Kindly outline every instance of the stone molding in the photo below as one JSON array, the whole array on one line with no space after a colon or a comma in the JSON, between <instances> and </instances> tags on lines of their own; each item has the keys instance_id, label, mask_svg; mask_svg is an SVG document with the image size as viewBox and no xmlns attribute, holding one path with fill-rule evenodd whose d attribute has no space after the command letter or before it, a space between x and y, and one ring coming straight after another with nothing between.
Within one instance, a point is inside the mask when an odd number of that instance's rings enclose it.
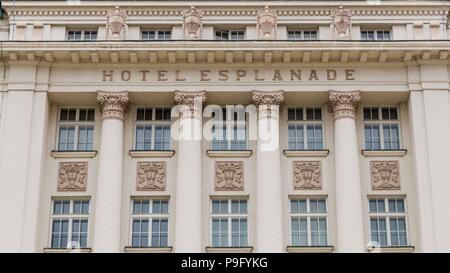
<instances>
[{"instance_id":1,"label":"stone molding","mask_svg":"<svg viewBox=\"0 0 450 273\"><path fill-rule=\"evenodd\" d=\"M276 21L277 15L276 11L272 10L270 10L268 6L265 6L264 10L258 11L257 22L257 35L259 39L276 39L277 24Z\"/></svg>"},{"instance_id":2,"label":"stone molding","mask_svg":"<svg viewBox=\"0 0 450 273\"><path fill-rule=\"evenodd\" d=\"M97 100L98 104L102 107L102 119L113 118L119 119L123 120L125 112L127 111L129 102L128 92L106 92L98 91L97 94Z\"/></svg>"},{"instance_id":3,"label":"stone molding","mask_svg":"<svg viewBox=\"0 0 450 273\"><path fill-rule=\"evenodd\" d=\"M241 161L226 161L222 162L215 162L215 191L240 191L244 190L244 178L243 173L244 163Z\"/></svg>"},{"instance_id":4,"label":"stone molding","mask_svg":"<svg viewBox=\"0 0 450 273\"><path fill-rule=\"evenodd\" d=\"M335 119L343 117L355 118L356 111L359 104L361 100L361 96L359 91L347 92L342 92L330 91L329 94L330 112L331 110L334 114Z\"/></svg>"},{"instance_id":5,"label":"stone molding","mask_svg":"<svg viewBox=\"0 0 450 273\"><path fill-rule=\"evenodd\" d=\"M167 168L165 162L137 162L137 174L136 191L164 191L166 187L166 178Z\"/></svg>"},{"instance_id":6,"label":"stone molding","mask_svg":"<svg viewBox=\"0 0 450 273\"><path fill-rule=\"evenodd\" d=\"M86 191L87 185L88 162L60 162L59 165L57 191Z\"/></svg>"},{"instance_id":7,"label":"stone molding","mask_svg":"<svg viewBox=\"0 0 450 273\"><path fill-rule=\"evenodd\" d=\"M370 168L372 187L373 190L400 190L399 165L399 161L370 161Z\"/></svg>"},{"instance_id":8,"label":"stone molding","mask_svg":"<svg viewBox=\"0 0 450 273\"><path fill-rule=\"evenodd\" d=\"M294 190L322 190L321 167L321 161L294 161L293 164Z\"/></svg>"}]
</instances>

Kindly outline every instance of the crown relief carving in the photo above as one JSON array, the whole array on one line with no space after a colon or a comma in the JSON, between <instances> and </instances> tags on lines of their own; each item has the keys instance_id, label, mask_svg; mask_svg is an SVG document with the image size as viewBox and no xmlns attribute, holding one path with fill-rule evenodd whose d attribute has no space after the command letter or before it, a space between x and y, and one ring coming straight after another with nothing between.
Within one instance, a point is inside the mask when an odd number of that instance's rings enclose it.
<instances>
[{"instance_id":1,"label":"crown relief carving","mask_svg":"<svg viewBox=\"0 0 450 273\"><path fill-rule=\"evenodd\" d=\"M107 13L106 36L106 40L124 40L126 36L127 27L127 23L126 22L127 16L126 11L122 10L121 11L117 5L114 10L109 10Z\"/></svg>"},{"instance_id":2,"label":"crown relief carving","mask_svg":"<svg viewBox=\"0 0 450 273\"><path fill-rule=\"evenodd\" d=\"M351 26L352 28L351 17L352 13L350 9L346 9L341 5L340 4L339 8L331 13L331 28L330 28L337 37L335 38L340 39L350 39L351 37Z\"/></svg>"},{"instance_id":3,"label":"crown relief carving","mask_svg":"<svg viewBox=\"0 0 450 273\"><path fill-rule=\"evenodd\" d=\"M216 162L215 169L216 169L215 190L218 191L240 191L244 190L243 164L242 160L238 162Z\"/></svg>"},{"instance_id":4,"label":"crown relief carving","mask_svg":"<svg viewBox=\"0 0 450 273\"><path fill-rule=\"evenodd\" d=\"M191 6L189 10L185 10L183 13L183 30L184 38L187 39L201 39L202 35L202 23L201 19L203 15L202 11L196 9L195 6Z\"/></svg>"},{"instance_id":5,"label":"crown relief carving","mask_svg":"<svg viewBox=\"0 0 450 273\"><path fill-rule=\"evenodd\" d=\"M294 190L318 190L322 189L321 172L321 161L294 161L293 164Z\"/></svg>"},{"instance_id":6,"label":"crown relief carving","mask_svg":"<svg viewBox=\"0 0 450 273\"><path fill-rule=\"evenodd\" d=\"M57 189L59 191L85 191L87 186L87 174L88 162L59 162L58 180Z\"/></svg>"},{"instance_id":7,"label":"crown relief carving","mask_svg":"<svg viewBox=\"0 0 450 273\"><path fill-rule=\"evenodd\" d=\"M373 190L400 190L399 167L399 161L371 161L370 164L371 175L372 187Z\"/></svg>"},{"instance_id":8,"label":"crown relief carving","mask_svg":"<svg viewBox=\"0 0 450 273\"><path fill-rule=\"evenodd\" d=\"M137 162L137 180L136 187L137 191L164 191L166 187L166 162Z\"/></svg>"},{"instance_id":9,"label":"crown relief carving","mask_svg":"<svg viewBox=\"0 0 450 273\"><path fill-rule=\"evenodd\" d=\"M277 15L276 11L272 10L270 10L268 6L265 6L264 10L258 12L257 34L259 39L276 39L276 34L277 26L276 21Z\"/></svg>"}]
</instances>

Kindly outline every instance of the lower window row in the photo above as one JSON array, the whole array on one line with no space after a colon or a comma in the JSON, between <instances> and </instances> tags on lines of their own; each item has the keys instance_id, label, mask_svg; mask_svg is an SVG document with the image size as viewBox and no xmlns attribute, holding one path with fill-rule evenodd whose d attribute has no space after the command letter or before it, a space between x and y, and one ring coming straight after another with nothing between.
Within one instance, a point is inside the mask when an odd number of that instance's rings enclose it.
<instances>
[{"instance_id":1,"label":"lower window row","mask_svg":"<svg viewBox=\"0 0 450 273\"><path fill-rule=\"evenodd\" d=\"M50 244L50 248L88 248L90 205L90 199L53 199L52 206ZM169 243L169 201L165 199L133 199L132 203L129 241L131 247L167 247ZM212 199L210 210L210 246L215 247L244 247L249 246L248 200L244 199ZM290 238L292 246L329 246L328 210L326 198L290 198ZM382 246L408 246L407 216L404 198L370 198L368 202L369 208L369 221L371 244Z\"/></svg>"}]
</instances>

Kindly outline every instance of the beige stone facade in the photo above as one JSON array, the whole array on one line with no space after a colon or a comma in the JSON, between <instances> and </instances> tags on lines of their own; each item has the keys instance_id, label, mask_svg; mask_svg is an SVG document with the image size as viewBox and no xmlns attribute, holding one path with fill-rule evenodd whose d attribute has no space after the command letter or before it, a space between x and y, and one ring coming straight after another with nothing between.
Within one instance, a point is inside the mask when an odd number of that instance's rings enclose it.
<instances>
[{"instance_id":1,"label":"beige stone facade","mask_svg":"<svg viewBox=\"0 0 450 273\"><path fill-rule=\"evenodd\" d=\"M450 26L448 20L450 5L441 1L251 1L178 1L2 1L4 11L0 26L1 59L0 82L0 252L75 251L66 249L66 242L84 252L332 252L450 252L450 91ZM244 119L243 141L212 141L209 136L215 126L210 119L218 113L212 106L241 105ZM233 118L229 128L240 128ZM139 222L149 238L134 225ZM228 223L219 228L219 218Z\"/></svg>"}]
</instances>

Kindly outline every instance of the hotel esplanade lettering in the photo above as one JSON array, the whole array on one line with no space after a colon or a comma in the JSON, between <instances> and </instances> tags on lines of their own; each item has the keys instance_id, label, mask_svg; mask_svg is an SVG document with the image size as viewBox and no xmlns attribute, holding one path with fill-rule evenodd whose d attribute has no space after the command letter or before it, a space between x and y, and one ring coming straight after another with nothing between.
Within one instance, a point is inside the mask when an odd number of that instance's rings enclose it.
<instances>
[{"instance_id":1,"label":"hotel esplanade lettering","mask_svg":"<svg viewBox=\"0 0 450 273\"><path fill-rule=\"evenodd\" d=\"M101 78L103 82L182 82L240 82L296 82L333 81L352 81L356 79L356 71L353 69L324 69L273 69L269 70L257 69L209 69L187 70L176 70L162 69L150 70L142 69L130 70L108 69L102 70Z\"/></svg>"}]
</instances>

